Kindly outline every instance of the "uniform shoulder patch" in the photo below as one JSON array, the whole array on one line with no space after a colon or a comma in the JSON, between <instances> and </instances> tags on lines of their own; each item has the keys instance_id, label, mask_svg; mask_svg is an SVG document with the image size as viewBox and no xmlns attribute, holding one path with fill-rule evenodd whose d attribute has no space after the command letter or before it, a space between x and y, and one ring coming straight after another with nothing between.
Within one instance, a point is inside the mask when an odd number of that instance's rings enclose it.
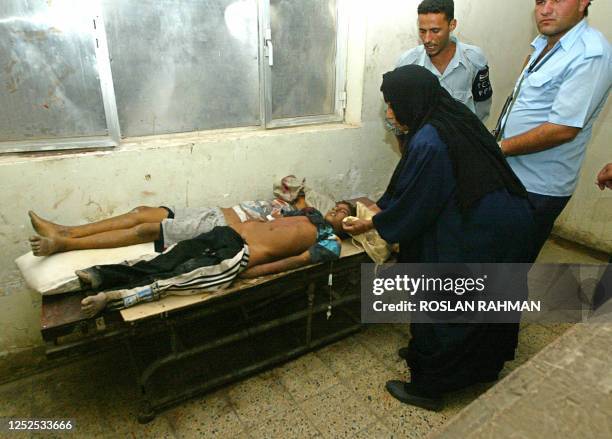
<instances>
[{"instance_id":1,"label":"uniform shoulder patch","mask_svg":"<svg viewBox=\"0 0 612 439\"><path fill-rule=\"evenodd\" d=\"M584 45L584 54L585 58L592 58L602 56L604 52L604 46L602 42L602 38L605 42L605 37L599 35L598 32L591 28L588 32L582 32L581 39Z\"/></svg>"},{"instance_id":2,"label":"uniform shoulder patch","mask_svg":"<svg viewBox=\"0 0 612 439\"><path fill-rule=\"evenodd\" d=\"M475 68L479 69L483 69L487 67L488 63L486 58L483 52L479 47L463 43L461 43L464 55L467 59Z\"/></svg>"},{"instance_id":3,"label":"uniform shoulder patch","mask_svg":"<svg viewBox=\"0 0 612 439\"><path fill-rule=\"evenodd\" d=\"M480 70L476 75L473 82L472 87L472 94L475 102L482 102L487 100L491 98L493 94L493 91L489 75L489 67L485 65L485 68Z\"/></svg>"}]
</instances>

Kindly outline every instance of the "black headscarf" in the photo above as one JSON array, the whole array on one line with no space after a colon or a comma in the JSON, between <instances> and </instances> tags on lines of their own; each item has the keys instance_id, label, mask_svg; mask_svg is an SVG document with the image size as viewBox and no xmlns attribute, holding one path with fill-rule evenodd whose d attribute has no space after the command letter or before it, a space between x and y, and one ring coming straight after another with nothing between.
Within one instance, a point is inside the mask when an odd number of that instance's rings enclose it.
<instances>
[{"instance_id":1,"label":"black headscarf","mask_svg":"<svg viewBox=\"0 0 612 439\"><path fill-rule=\"evenodd\" d=\"M505 187L510 193L523 197L527 196L525 188L505 160L494 138L474 113L463 104L455 100L440 84L437 78L428 70L420 66L409 65L400 67L383 75L383 82L381 86L385 101L391 105L397 121L409 128L404 145L402 158L395 171L387 191L393 190L405 161L411 139L425 124L430 124L436 129L442 140L448 147L458 188L457 197L460 209L463 211L488 193Z\"/></svg>"}]
</instances>

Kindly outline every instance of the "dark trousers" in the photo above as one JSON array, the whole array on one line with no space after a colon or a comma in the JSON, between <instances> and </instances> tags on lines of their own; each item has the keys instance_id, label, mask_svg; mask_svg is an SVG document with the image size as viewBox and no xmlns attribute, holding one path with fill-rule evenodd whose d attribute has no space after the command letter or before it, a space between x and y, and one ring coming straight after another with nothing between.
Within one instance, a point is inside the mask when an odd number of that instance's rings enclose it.
<instances>
[{"instance_id":1,"label":"dark trousers","mask_svg":"<svg viewBox=\"0 0 612 439\"><path fill-rule=\"evenodd\" d=\"M95 272L101 281L98 289L127 288L148 285L158 280L170 278L194 271L198 268L212 266L219 264L224 260L233 258L244 246L244 240L236 231L227 226L217 226L210 231L187 240L181 241L168 251L157 256L151 260L138 262L134 265L120 264L99 265L87 269ZM226 280L222 275L227 273L219 273L213 276L220 280ZM194 288L199 287L195 283Z\"/></svg>"},{"instance_id":2,"label":"dark trousers","mask_svg":"<svg viewBox=\"0 0 612 439\"><path fill-rule=\"evenodd\" d=\"M564 209L571 197L559 197L543 195L528 192L528 198L533 208L533 215L536 227L535 233L534 254L534 259L536 258L551 232L556 219Z\"/></svg>"}]
</instances>

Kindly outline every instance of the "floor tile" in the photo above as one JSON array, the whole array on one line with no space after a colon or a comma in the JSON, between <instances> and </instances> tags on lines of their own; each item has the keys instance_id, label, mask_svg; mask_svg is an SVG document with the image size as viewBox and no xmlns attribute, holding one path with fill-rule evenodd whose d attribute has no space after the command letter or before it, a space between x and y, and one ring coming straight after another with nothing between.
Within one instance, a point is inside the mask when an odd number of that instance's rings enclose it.
<instances>
[{"instance_id":1,"label":"floor tile","mask_svg":"<svg viewBox=\"0 0 612 439\"><path fill-rule=\"evenodd\" d=\"M102 429L105 434L116 437L135 437L158 438L169 439L175 437L174 433L174 429L168 418L164 412L160 413L151 421L145 424L140 424L137 418L139 410L137 402L130 399L122 399L116 398L115 401L109 401L105 404L104 417L109 421L102 421Z\"/></svg>"},{"instance_id":2,"label":"floor tile","mask_svg":"<svg viewBox=\"0 0 612 439\"><path fill-rule=\"evenodd\" d=\"M405 438L419 439L425 437L441 427L448 419L442 412L434 412L415 407L404 404L401 408L387 415L382 422L389 430L395 433L400 437Z\"/></svg>"},{"instance_id":3,"label":"floor tile","mask_svg":"<svg viewBox=\"0 0 612 439\"><path fill-rule=\"evenodd\" d=\"M197 437L226 439L226 438L238 435L244 432L244 427L237 415L232 408L224 392L220 391L182 404L164 413L164 417L168 420L177 438L190 438Z\"/></svg>"},{"instance_id":4,"label":"floor tile","mask_svg":"<svg viewBox=\"0 0 612 439\"><path fill-rule=\"evenodd\" d=\"M2 385L0 387L0 417L21 417L30 418L32 411L32 403L33 399L32 382L31 377Z\"/></svg>"},{"instance_id":5,"label":"floor tile","mask_svg":"<svg viewBox=\"0 0 612 439\"><path fill-rule=\"evenodd\" d=\"M398 438L398 436L389 431L382 423L376 423L369 426L355 435L353 439L387 439Z\"/></svg>"},{"instance_id":6,"label":"floor tile","mask_svg":"<svg viewBox=\"0 0 612 439\"><path fill-rule=\"evenodd\" d=\"M296 401L302 401L311 397L330 387L339 383L339 379L329 367L315 354L311 353L296 360L286 364L279 368L275 369L275 373L282 385Z\"/></svg>"},{"instance_id":7,"label":"floor tile","mask_svg":"<svg viewBox=\"0 0 612 439\"><path fill-rule=\"evenodd\" d=\"M311 421L322 434L326 438L348 438L352 437L368 425L375 423L377 419L374 416L347 388L341 385L337 385L300 404L301 408Z\"/></svg>"},{"instance_id":8,"label":"floor tile","mask_svg":"<svg viewBox=\"0 0 612 439\"><path fill-rule=\"evenodd\" d=\"M538 324L531 324L526 329L519 332L519 347L518 349L519 353L525 353L530 357L537 353L553 341L559 337L559 333L555 332L545 326Z\"/></svg>"},{"instance_id":9,"label":"floor tile","mask_svg":"<svg viewBox=\"0 0 612 439\"><path fill-rule=\"evenodd\" d=\"M249 379L231 386L227 391L228 398L233 408L242 422L247 426L251 426L273 417L277 417L290 409L293 402L288 392L281 385L273 374L264 374Z\"/></svg>"},{"instance_id":10,"label":"floor tile","mask_svg":"<svg viewBox=\"0 0 612 439\"><path fill-rule=\"evenodd\" d=\"M103 434L104 430L101 421L100 415L102 406L96 401L91 400L85 401L78 401L58 400L43 406L39 405L39 401L35 401L33 407L33 417L43 419L71 420L73 427L67 434L73 435L76 437L95 437ZM113 423L120 422L118 419L111 419ZM53 432L62 436L62 432Z\"/></svg>"},{"instance_id":11,"label":"floor tile","mask_svg":"<svg viewBox=\"0 0 612 439\"><path fill-rule=\"evenodd\" d=\"M406 361L398 356L398 350L403 347L407 346L409 341L409 337L393 330L389 325L370 325L363 331L356 335L357 340L361 343L387 366L400 373L407 373Z\"/></svg>"},{"instance_id":12,"label":"floor tile","mask_svg":"<svg viewBox=\"0 0 612 439\"><path fill-rule=\"evenodd\" d=\"M390 327L404 336L405 336L409 338L410 336L410 324L408 323L395 323L393 324L389 324Z\"/></svg>"},{"instance_id":13,"label":"floor tile","mask_svg":"<svg viewBox=\"0 0 612 439\"><path fill-rule=\"evenodd\" d=\"M301 410L295 408L269 419L264 422L249 429L250 437L254 439L266 439L270 438L295 439L310 438L315 437L320 434L316 428Z\"/></svg>"},{"instance_id":14,"label":"floor tile","mask_svg":"<svg viewBox=\"0 0 612 439\"><path fill-rule=\"evenodd\" d=\"M338 377L345 378L357 371L366 371L381 363L379 359L363 345L358 341L357 337L351 337L329 346L317 352L316 354Z\"/></svg>"},{"instance_id":15,"label":"floor tile","mask_svg":"<svg viewBox=\"0 0 612 439\"><path fill-rule=\"evenodd\" d=\"M444 401L445 404L442 412L446 418L450 419L465 407L471 403L493 386L493 384L478 384L456 392L446 395Z\"/></svg>"},{"instance_id":16,"label":"floor tile","mask_svg":"<svg viewBox=\"0 0 612 439\"><path fill-rule=\"evenodd\" d=\"M574 326L574 323L543 323L542 325L551 331L559 335L560 335L564 334L567 330Z\"/></svg>"},{"instance_id":17,"label":"floor tile","mask_svg":"<svg viewBox=\"0 0 612 439\"><path fill-rule=\"evenodd\" d=\"M401 404L386 391L385 386L386 381L396 379L405 379L390 369L381 364L370 369L365 373L358 372L348 377L345 381L345 386L351 390L360 402L361 402L372 412L378 416L384 416L384 412L389 412L397 409Z\"/></svg>"},{"instance_id":18,"label":"floor tile","mask_svg":"<svg viewBox=\"0 0 612 439\"><path fill-rule=\"evenodd\" d=\"M230 437L232 438L227 438L230 439L251 439L252 437L246 430L236 435Z\"/></svg>"}]
</instances>

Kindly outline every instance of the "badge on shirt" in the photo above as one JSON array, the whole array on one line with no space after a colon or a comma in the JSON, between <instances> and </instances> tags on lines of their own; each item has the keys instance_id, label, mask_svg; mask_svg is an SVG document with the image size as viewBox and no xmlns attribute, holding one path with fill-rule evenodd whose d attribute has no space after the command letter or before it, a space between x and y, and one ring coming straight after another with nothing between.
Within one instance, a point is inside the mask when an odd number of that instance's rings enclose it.
<instances>
[{"instance_id":1,"label":"badge on shirt","mask_svg":"<svg viewBox=\"0 0 612 439\"><path fill-rule=\"evenodd\" d=\"M493 91L489 75L489 67L487 66L478 72L474 79L472 87L472 91L473 97L475 102L482 102L487 100L491 98L493 94Z\"/></svg>"}]
</instances>

